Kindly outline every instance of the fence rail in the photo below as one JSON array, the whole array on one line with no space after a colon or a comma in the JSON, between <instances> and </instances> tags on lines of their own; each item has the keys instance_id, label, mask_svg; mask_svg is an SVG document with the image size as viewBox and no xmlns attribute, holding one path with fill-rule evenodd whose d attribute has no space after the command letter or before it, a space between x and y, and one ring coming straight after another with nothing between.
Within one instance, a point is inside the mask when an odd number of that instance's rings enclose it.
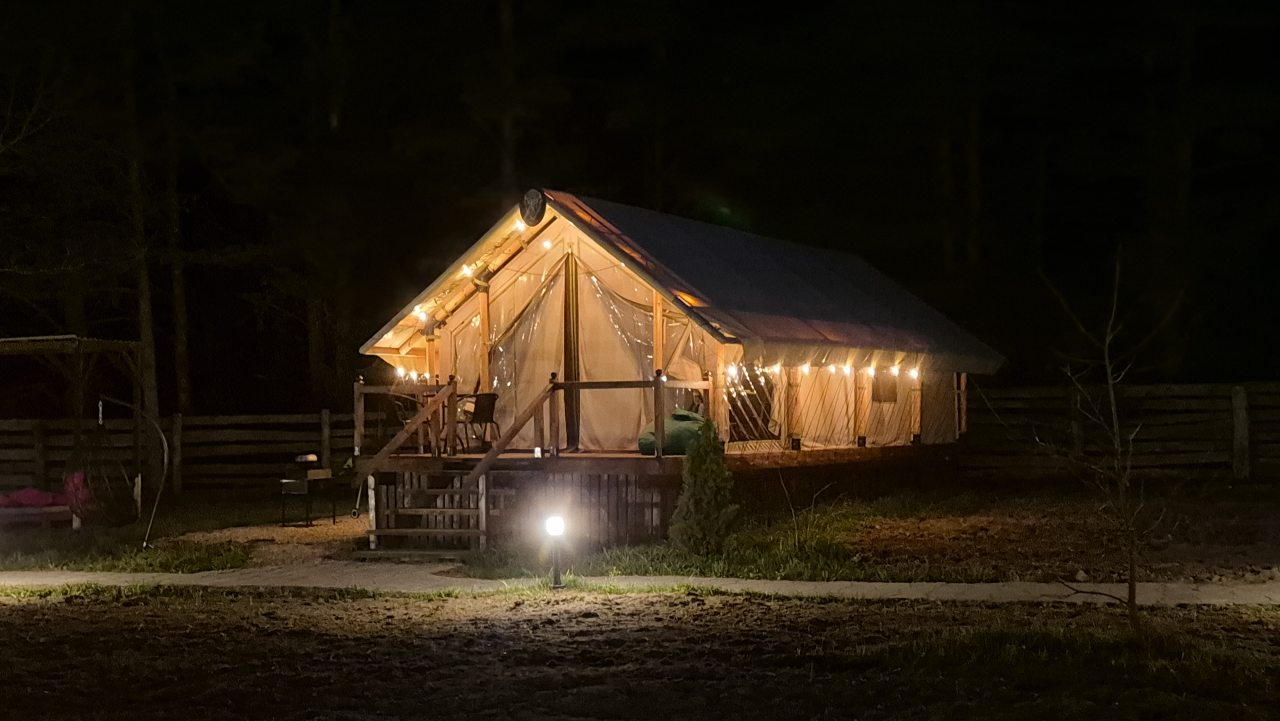
<instances>
[{"instance_id":1,"label":"fence rail","mask_svg":"<svg viewBox=\"0 0 1280 721\"><path fill-rule=\"evenodd\" d=\"M327 465L339 465L352 454L355 425L353 414L323 412L307 414L208 416L174 416L160 420L169 443L172 462L172 487L179 492L185 489L248 487L273 483L296 456L313 452ZM91 419L0 420L0 491L23 487L54 488L60 485L63 471L75 453L91 447L99 459L134 469L146 443L154 441L154 431L145 427L136 432L132 419L107 418L100 431ZM366 413L364 434L366 447L376 448L383 434L378 431L386 413Z\"/></svg>"},{"instance_id":2,"label":"fence rail","mask_svg":"<svg viewBox=\"0 0 1280 721\"><path fill-rule=\"evenodd\" d=\"M1121 386L1117 403L1125 434L1133 433L1132 467L1142 475L1193 478L1272 478L1280 476L1280 383L1247 383ZM1108 410L1102 388L1036 387L990 389L977 387L970 389L968 429L963 438L959 460L960 471L971 474L1036 476L1067 473L1067 454L1103 455L1109 442L1105 429L1090 417L1094 402L1104 413Z\"/></svg>"}]
</instances>

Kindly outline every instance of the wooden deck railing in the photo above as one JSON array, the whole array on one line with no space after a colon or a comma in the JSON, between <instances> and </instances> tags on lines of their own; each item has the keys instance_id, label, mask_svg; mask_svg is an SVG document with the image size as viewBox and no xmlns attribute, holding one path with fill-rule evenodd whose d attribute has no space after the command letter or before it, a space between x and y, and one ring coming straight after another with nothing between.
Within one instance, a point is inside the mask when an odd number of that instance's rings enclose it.
<instances>
[{"instance_id":1,"label":"wooden deck railing","mask_svg":"<svg viewBox=\"0 0 1280 721\"><path fill-rule=\"evenodd\" d=\"M653 391L653 410L656 459L662 460L665 431L666 406L665 389L705 390L709 395L713 385L710 380L698 381L669 380L661 371L657 371L651 380L586 381L559 381L556 372L550 375L549 385L518 413L506 431L491 447L466 477L466 483L472 483L489 470L499 457L532 421L535 447L555 455L559 454L560 420L560 405L555 394L568 391L648 389ZM546 419L545 429L549 431L550 445L544 431L544 415Z\"/></svg>"}]
</instances>

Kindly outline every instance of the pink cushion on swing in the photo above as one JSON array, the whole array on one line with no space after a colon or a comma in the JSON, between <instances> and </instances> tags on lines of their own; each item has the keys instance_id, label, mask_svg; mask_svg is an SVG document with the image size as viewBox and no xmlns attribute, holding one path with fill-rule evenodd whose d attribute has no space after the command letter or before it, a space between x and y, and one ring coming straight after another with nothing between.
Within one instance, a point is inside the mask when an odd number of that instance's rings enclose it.
<instances>
[{"instance_id":1,"label":"pink cushion on swing","mask_svg":"<svg viewBox=\"0 0 1280 721\"><path fill-rule=\"evenodd\" d=\"M25 488L6 494L0 494L0 507L14 507L33 508L68 505L68 498L66 494L50 492L34 488Z\"/></svg>"}]
</instances>

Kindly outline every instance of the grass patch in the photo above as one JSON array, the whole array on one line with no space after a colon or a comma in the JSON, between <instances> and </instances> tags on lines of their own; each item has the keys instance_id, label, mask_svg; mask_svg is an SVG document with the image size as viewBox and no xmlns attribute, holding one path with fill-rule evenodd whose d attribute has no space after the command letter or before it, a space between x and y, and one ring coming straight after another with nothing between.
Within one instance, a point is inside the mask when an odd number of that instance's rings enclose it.
<instances>
[{"instance_id":1,"label":"grass patch","mask_svg":"<svg viewBox=\"0 0 1280 721\"><path fill-rule=\"evenodd\" d=\"M1265 718L1262 708L1275 701L1277 665L1274 656L1222 643L1192 638L1175 629L1154 629L1136 634L1127 630L1095 630L1075 628L992 629L951 632L864 651L868 669L894 668L899 675L895 682L912 689L913 698L923 706L985 709L983 718L1031 718L1041 709L1054 719L1072 710L1084 716L1122 709L1140 714L1123 718ZM1255 714L1245 712L1253 705Z\"/></svg>"},{"instance_id":2,"label":"grass patch","mask_svg":"<svg viewBox=\"0 0 1280 721\"><path fill-rule=\"evenodd\" d=\"M142 548L150 508L144 509L144 520L119 528L86 527L76 533L66 529L38 530L6 529L0 536L0 570L54 569L92 571L187 573L238 568L246 565L250 557L249 546L238 543L196 543L172 540L183 534L231 527L268 524L279 520L278 498L229 501L206 496L193 495L180 499L162 499L152 533L152 548Z\"/></svg>"},{"instance_id":3,"label":"grass patch","mask_svg":"<svg viewBox=\"0 0 1280 721\"><path fill-rule=\"evenodd\" d=\"M20 601L44 601L62 603L108 604L135 605L142 603L161 601L167 602L184 601L203 602L211 599L234 601L249 599L288 600L292 599L317 602L345 602L384 597L389 595L355 588L342 589L280 588L223 588L161 584L109 585L87 583L48 587L0 587L0 597Z\"/></svg>"},{"instance_id":4,"label":"grass patch","mask_svg":"<svg viewBox=\"0 0 1280 721\"><path fill-rule=\"evenodd\" d=\"M806 581L929 581L984 582L1007 580L1006 575L986 564L957 562L939 564L923 558L886 562L863 555L852 541L857 534L882 519L942 517L977 505L977 499L963 496L948 499L919 495L903 495L870 501L842 503L798 512L794 518L770 523L752 522L731 534L722 553L705 557L684 552L671 543L616 547L576 555L567 559L570 572L582 576L693 576ZM466 574L482 578L506 578L544 575L549 563L540 553L500 547L472 555L465 567Z\"/></svg>"}]
</instances>

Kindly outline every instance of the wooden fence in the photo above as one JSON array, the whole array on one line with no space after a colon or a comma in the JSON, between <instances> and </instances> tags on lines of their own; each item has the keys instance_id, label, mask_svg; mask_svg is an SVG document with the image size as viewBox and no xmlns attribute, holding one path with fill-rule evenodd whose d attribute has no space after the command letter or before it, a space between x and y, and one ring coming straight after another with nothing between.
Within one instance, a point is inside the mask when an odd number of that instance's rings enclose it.
<instances>
[{"instance_id":1,"label":"wooden fence","mask_svg":"<svg viewBox=\"0 0 1280 721\"><path fill-rule=\"evenodd\" d=\"M316 453L325 464L339 465L352 454L354 423L353 414L336 414L325 410L318 413L282 415L175 416L163 419L161 423L169 442L172 465L171 487L175 490L264 486L274 483L297 455ZM93 420L0 420L0 491L20 487L55 488L60 484L62 472L77 447L75 428L80 427L81 449L93 446L98 457L111 463L118 461L127 469L135 469L141 447L156 436L153 429L144 427L136 434L132 419L108 419L100 432ZM366 445L377 444L382 413L366 415Z\"/></svg>"},{"instance_id":2,"label":"wooden fence","mask_svg":"<svg viewBox=\"0 0 1280 721\"><path fill-rule=\"evenodd\" d=\"M1280 383L1122 386L1117 406L1127 434L1134 430L1132 464L1136 472L1149 477L1250 479L1280 476ZM1078 408L1081 400L1088 409L1091 395L1106 412L1101 388L1087 388L1087 396L1069 387L1035 387L988 389L971 386L968 401L968 428L961 443L960 470L965 474L1041 476L1068 473L1064 453L1103 454L1107 433Z\"/></svg>"}]
</instances>

